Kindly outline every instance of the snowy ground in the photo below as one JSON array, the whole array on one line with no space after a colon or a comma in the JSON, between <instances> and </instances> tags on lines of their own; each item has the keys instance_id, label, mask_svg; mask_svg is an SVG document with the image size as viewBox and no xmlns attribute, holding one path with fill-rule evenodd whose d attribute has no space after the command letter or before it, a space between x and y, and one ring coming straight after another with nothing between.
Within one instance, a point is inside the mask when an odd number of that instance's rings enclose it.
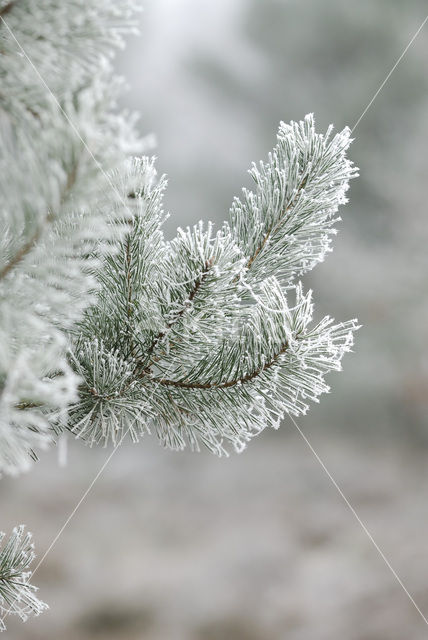
<instances>
[{"instance_id":1,"label":"snowy ground","mask_svg":"<svg viewBox=\"0 0 428 640\"><path fill-rule=\"evenodd\" d=\"M175 454L161 450L153 440L119 451L36 575L41 597L49 602L51 611L25 625L9 619L8 637L14 640L84 640L92 638L123 640L307 640L389 640L426 638L427 627L299 435L284 426L281 432L262 435L244 454L222 461L208 455ZM316 449L421 608L428 613L427 539L428 513L428 450L412 451L405 444L367 443L363 446L331 432L308 434ZM0 501L9 503L2 516L2 526L25 520L37 538L39 555L44 551L106 457L107 451L82 449L77 443L70 447L67 469L60 469L52 452L31 474L18 480L6 479L0 484Z\"/></svg>"}]
</instances>

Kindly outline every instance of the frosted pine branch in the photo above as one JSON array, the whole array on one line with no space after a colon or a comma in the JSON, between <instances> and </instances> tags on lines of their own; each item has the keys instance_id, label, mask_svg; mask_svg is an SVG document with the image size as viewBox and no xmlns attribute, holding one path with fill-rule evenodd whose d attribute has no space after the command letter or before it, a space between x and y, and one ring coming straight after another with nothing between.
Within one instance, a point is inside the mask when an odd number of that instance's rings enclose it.
<instances>
[{"instance_id":1,"label":"frosted pine branch","mask_svg":"<svg viewBox=\"0 0 428 640\"><path fill-rule=\"evenodd\" d=\"M281 125L276 146L267 163L251 170L257 186L256 193L245 192L245 205L236 200L231 211L231 221L215 233L211 224L180 231L172 242L164 242L161 232L164 180L143 184L149 161L134 163L134 176L141 172L141 187L132 193L134 215L126 238L120 242L117 255L104 261L98 276L102 287L96 304L87 311L77 333L70 362L82 380L79 401L70 407L69 427L75 435L92 443L116 443L128 432L135 442L146 432L155 431L163 444L176 450L188 445L199 450L201 443L217 454L227 453L230 443L238 452L256 434L268 426L276 428L286 412L297 416L308 411L310 401L317 401L320 394L329 391L324 374L339 369L343 354L351 348L356 321L336 324L327 318L312 327L313 309L309 294L303 294L302 286L292 280L322 259L328 248L338 206L344 202L349 180L357 174L346 154L350 136L347 129L331 138L331 127L325 136L315 132L313 117L308 115L303 122Z\"/></svg>"},{"instance_id":2,"label":"frosted pine branch","mask_svg":"<svg viewBox=\"0 0 428 640\"><path fill-rule=\"evenodd\" d=\"M38 599L36 595L37 589L29 582L31 575L30 566L35 557L31 534L24 531L24 525L15 528L8 540L4 544L5 534L0 532L0 631L5 630L4 617L13 614L18 615L24 622L31 614L38 615L48 608L46 604Z\"/></svg>"},{"instance_id":3,"label":"frosted pine branch","mask_svg":"<svg viewBox=\"0 0 428 640\"><path fill-rule=\"evenodd\" d=\"M115 102L122 85L113 76L109 61L124 35L135 28L133 14L137 4L130 0L100 2L96 0L71 0L65 4L54 0L35 3L28 0L18 0L12 3L0 3L0 11L7 23L0 22L0 194L0 473L16 474L27 469L39 450L54 440L49 415L53 410L57 420L64 422L68 405L77 399L78 379L66 359L69 332L93 298L97 283L94 274L101 257L115 250L117 240L126 228L127 206L118 195L116 187L128 153L141 151L142 146L133 129L135 117L116 112Z\"/></svg>"},{"instance_id":4,"label":"frosted pine branch","mask_svg":"<svg viewBox=\"0 0 428 640\"><path fill-rule=\"evenodd\" d=\"M291 285L295 276L300 276L324 259L326 253L330 250L331 238L336 232L335 225L340 218L336 216L339 205L347 203L346 195L350 179L357 175L356 170L345 155L350 143L350 132L348 128L333 136L331 126L325 134L316 133L312 113L301 122L280 125L276 145L266 162L254 164L249 172L255 183L255 191L243 190L243 199L235 199L230 212L231 226L235 233L236 239L248 258L249 280L256 281L275 274L285 286Z\"/></svg>"}]
</instances>

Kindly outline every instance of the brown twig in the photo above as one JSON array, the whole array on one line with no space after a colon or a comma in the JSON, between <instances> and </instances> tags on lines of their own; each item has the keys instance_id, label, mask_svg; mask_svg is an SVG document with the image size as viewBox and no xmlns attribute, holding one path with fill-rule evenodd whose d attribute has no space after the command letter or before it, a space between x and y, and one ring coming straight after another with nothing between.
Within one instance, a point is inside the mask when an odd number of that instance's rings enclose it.
<instances>
[{"instance_id":1,"label":"brown twig","mask_svg":"<svg viewBox=\"0 0 428 640\"><path fill-rule=\"evenodd\" d=\"M224 382L216 383L200 383L194 382L178 381L160 378L151 378L151 382L161 385L191 390L201 390L224 389L232 387L250 382L261 374L276 364L279 358L288 348L289 345L287 341L274 356L271 361L263 365L252 372L240 378Z\"/></svg>"},{"instance_id":2,"label":"brown twig","mask_svg":"<svg viewBox=\"0 0 428 640\"><path fill-rule=\"evenodd\" d=\"M20 249L15 255L3 268L0 272L0 279L3 279L30 251L33 247L39 240L41 234L42 226L40 226L29 239ZM45 218L44 225L49 221L50 215L49 212Z\"/></svg>"},{"instance_id":3,"label":"brown twig","mask_svg":"<svg viewBox=\"0 0 428 640\"><path fill-rule=\"evenodd\" d=\"M200 276L196 280L182 308L174 317L171 321L167 323L166 328L157 334L144 355L149 359L158 345L163 339L167 333L172 327L183 315L188 307L188 304L192 302L196 296L200 288L208 275L209 271L213 264L213 258L212 258L206 262L203 268ZM140 375L150 373L150 368L154 365L154 360L152 360L140 371Z\"/></svg>"},{"instance_id":4,"label":"brown twig","mask_svg":"<svg viewBox=\"0 0 428 640\"><path fill-rule=\"evenodd\" d=\"M0 9L0 18L3 18L6 14L10 12L10 11L16 3L16 0L10 0L10 2Z\"/></svg>"},{"instance_id":5,"label":"brown twig","mask_svg":"<svg viewBox=\"0 0 428 640\"><path fill-rule=\"evenodd\" d=\"M131 264L132 260L131 251L131 240L129 234L126 240L125 251L126 270L127 292L127 306L126 310L128 322L130 322L132 314L132 292L131 269Z\"/></svg>"}]
</instances>

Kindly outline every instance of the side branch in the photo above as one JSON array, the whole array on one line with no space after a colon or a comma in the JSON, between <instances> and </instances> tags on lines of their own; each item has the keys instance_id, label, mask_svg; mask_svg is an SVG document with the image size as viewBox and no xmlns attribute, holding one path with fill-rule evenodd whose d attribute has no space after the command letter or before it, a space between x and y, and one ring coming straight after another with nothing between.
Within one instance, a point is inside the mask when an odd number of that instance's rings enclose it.
<instances>
[{"instance_id":1,"label":"side branch","mask_svg":"<svg viewBox=\"0 0 428 640\"><path fill-rule=\"evenodd\" d=\"M301 192L305 188L307 181L307 175L301 182L299 186L296 194L292 201L287 205L282 216L277 224L269 229L253 255L249 259L247 265L247 269L249 269L259 254L264 248L268 241L270 237L274 235L281 226L283 222L284 217L292 208L296 204L297 199Z\"/></svg>"},{"instance_id":2,"label":"side branch","mask_svg":"<svg viewBox=\"0 0 428 640\"><path fill-rule=\"evenodd\" d=\"M126 272L127 301L126 305L127 325L126 331L127 333L127 338L129 342L129 349L132 356L134 355L133 333L132 328L132 316L133 312L132 297L131 262L132 264L131 251L131 239L129 235L126 239L125 250Z\"/></svg>"},{"instance_id":3,"label":"side branch","mask_svg":"<svg viewBox=\"0 0 428 640\"><path fill-rule=\"evenodd\" d=\"M42 225L37 228L34 233L6 265L0 271L0 280L6 277L11 270L20 263L38 242L45 226L51 223L55 217L53 213L49 211L44 220ZM61 195L60 204L63 204L68 193L75 183L77 175L77 167L75 164L67 176L67 180Z\"/></svg>"},{"instance_id":4,"label":"side branch","mask_svg":"<svg viewBox=\"0 0 428 640\"><path fill-rule=\"evenodd\" d=\"M15 255L10 262L6 264L4 268L0 272L0 280L7 276L8 273L26 256L37 243L41 235L42 226L39 226L29 240L27 241ZM49 222L51 218L50 212L45 219L45 224Z\"/></svg>"},{"instance_id":5,"label":"side branch","mask_svg":"<svg viewBox=\"0 0 428 640\"><path fill-rule=\"evenodd\" d=\"M289 346L289 342L286 342L270 361L246 375L236 379L224 382L216 383L203 383L180 381L152 377L150 380L156 384L191 390L201 390L224 389L251 382L265 371L269 369L276 364L280 356L285 353Z\"/></svg>"},{"instance_id":6,"label":"side branch","mask_svg":"<svg viewBox=\"0 0 428 640\"><path fill-rule=\"evenodd\" d=\"M158 345L163 339L172 327L183 315L188 307L187 305L193 301L202 285L206 279L213 264L213 258L212 258L206 262L203 268L200 276L196 280L184 303L182 308L166 325L165 329L164 329L156 335L151 344L146 352L146 357L150 358ZM151 367L154 363L153 359L145 367L141 374L149 373Z\"/></svg>"}]
</instances>

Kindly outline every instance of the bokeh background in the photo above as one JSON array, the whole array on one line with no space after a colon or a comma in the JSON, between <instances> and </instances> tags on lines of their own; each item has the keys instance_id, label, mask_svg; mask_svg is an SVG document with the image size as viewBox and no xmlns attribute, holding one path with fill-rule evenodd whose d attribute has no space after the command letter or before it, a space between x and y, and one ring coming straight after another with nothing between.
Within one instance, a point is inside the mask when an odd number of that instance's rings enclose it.
<instances>
[{"instance_id":1,"label":"bokeh background","mask_svg":"<svg viewBox=\"0 0 428 640\"><path fill-rule=\"evenodd\" d=\"M18 640L80 639L151 640L416 640L428 637L426 625L292 423L286 419L279 432L265 432L241 455L219 460L207 454L166 453L150 437L138 446L125 445L118 451L34 578L52 611L24 625L10 619L6 636ZM352 185L333 253L305 279L305 285L314 289L318 315L328 313L341 320L357 316L363 326L356 338L355 353L345 356L343 373L329 377L334 391L298 423L423 611L428 616L428 300L426 279L428 267L428 28L427 24L357 128L350 155L362 172ZM226 217L233 197L249 181L246 170L252 160L263 159L274 143L277 124L315 112L318 128L353 126L427 13L426 0L216 0L145 0L140 36L131 38L116 65L131 87L122 104L141 113L141 132L156 134L159 171L169 175L166 205L171 214L165 233L172 238L176 227L210 219L219 223ZM33 531L42 554L109 453L90 449L70 441L67 467L60 468L56 451L48 452L28 476L0 482L2 530L24 520Z\"/></svg>"}]
</instances>

